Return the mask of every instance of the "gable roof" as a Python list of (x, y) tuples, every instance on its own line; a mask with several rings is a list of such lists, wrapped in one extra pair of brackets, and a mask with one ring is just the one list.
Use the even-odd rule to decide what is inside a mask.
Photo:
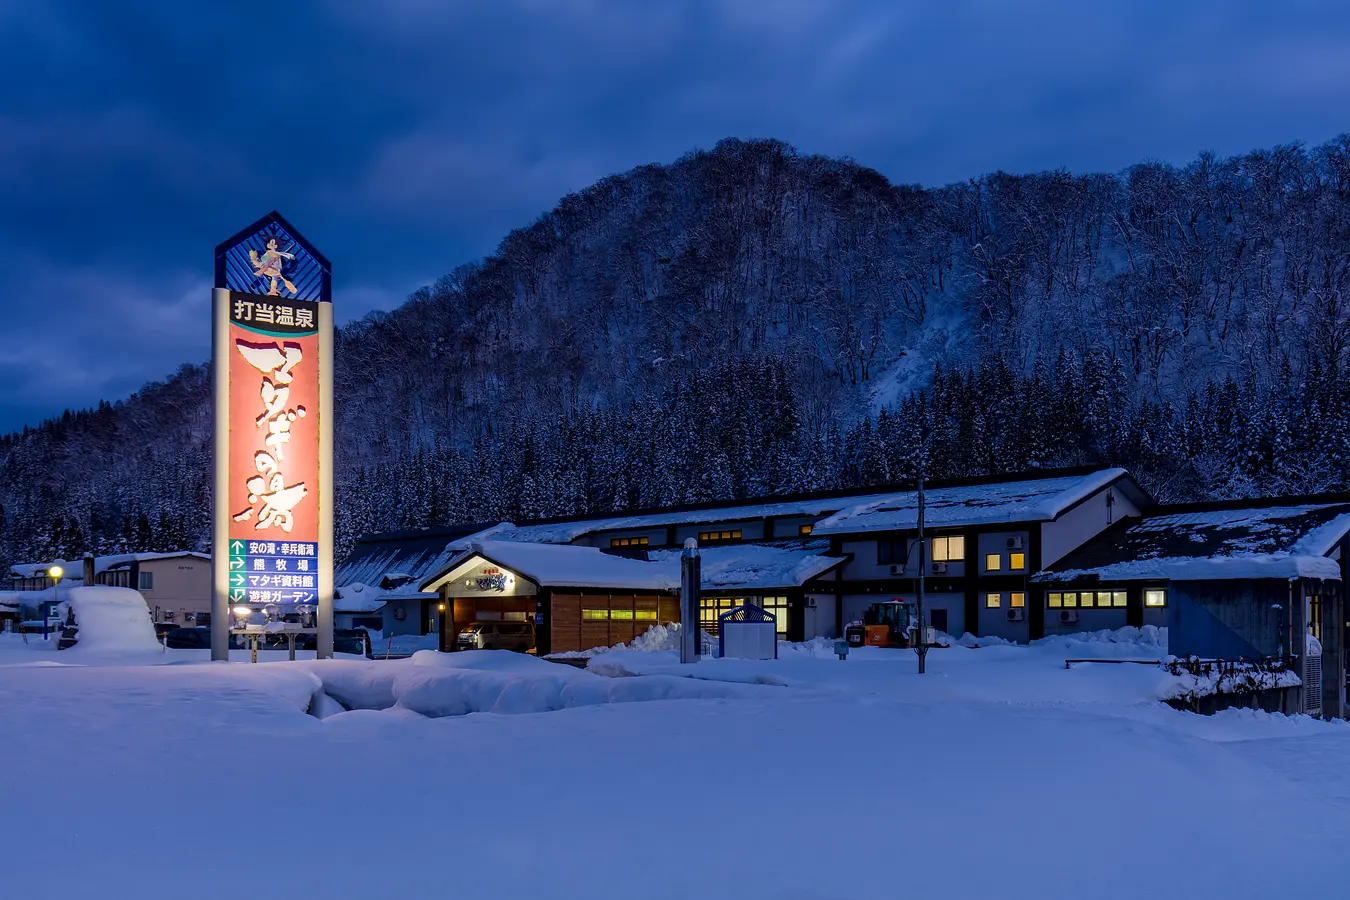
[[(1146, 500), (1147, 496), (1122, 468), (1106, 468), (1083, 474), (1026, 479), (989, 484), (955, 485), (936, 485), (925, 490), (925, 527), (938, 527), (1052, 520), (1095, 493), (1118, 483), (1125, 484), (1127, 490)], [(917, 528), (918, 490), (906, 490), (876, 497), (865, 498), (816, 523), (812, 533), (820, 535), (845, 534), (863, 532), (912, 530)]]
[(678, 588), (680, 581), (678, 563), (652, 562), (607, 553), (598, 548), (586, 546), (508, 541), (476, 541), (450, 565), (424, 580), (420, 587), (424, 591), (432, 591), (454, 578), (467, 567), (483, 561), (499, 565), (542, 586), (584, 587), (670, 591)]
[(379, 588), (387, 577), (404, 576), (403, 582), (417, 582), (441, 570), (459, 553), (447, 548), (456, 540), (483, 530), (483, 525), (474, 525), (397, 531), (362, 537), (351, 552), (335, 567), (334, 584), (338, 588), (360, 584), (372, 588)]
[(1326, 557), (1350, 528), (1350, 500), (1338, 499), (1332, 502), (1290, 502), (1286, 500), (1256, 500), (1243, 503), (1199, 504), (1158, 508), (1141, 519), (1125, 519), (1077, 548), (1033, 578), (1038, 581), (1114, 581), (1204, 578), (1340, 578), (1340, 564)]
[[(819, 535), (914, 529), (917, 523), (917, 491), (911, 486), (880, 491), (831, 492), (778, 499), (768, 498), (589, 518), (577, 517), (520, 524), (500, 523), (472, 537), (476, 539), (564, 544), (596, 532), (647, 530), (681, 525), (743, 521), (773, 517), (821, 517), (811, 533)], [(932, 483), (926, 490), (926, 524), (933, 527), (1050, 520), (1097, 491), (1114, 484), (1129, 494), (1139, 507), (1151, 505), (1153, 501), (1123, 468), (1087, 468), (1051, 471), (1035, 477), (1014, 476), (1015, 480), (984, 478)]]

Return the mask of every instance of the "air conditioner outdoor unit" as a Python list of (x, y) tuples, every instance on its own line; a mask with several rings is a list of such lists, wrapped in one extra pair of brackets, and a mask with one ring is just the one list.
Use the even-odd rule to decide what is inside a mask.
[(1022, 608), (1012, 608), (1007, 611), (1007, 620), (1010, 622), (1019, 622), (1024, 620), (1025, 610)]
[(1008, 549), (1017, 550), (1023, 549), (1024, 545), (1024, 537), (1020, 536), (1015, 536), (1007, 538), (1006, 545)]
[(903, 570), (903, 565), (890, 565), (889, 569), (891, 575), (898, 575), (902, 574)]
[(1064, 610), (1059, 613), (1059, 620), (1060, 624), (1076, 624), (1079, 620), (1079, 613), (1075, 610)]
[(931, 566), (931, 573), (935, 575), (943, 574), (947, 573), (948, 564), (945, 562), (934, 562)]
[(816, 608), (817, 605), (815, 597), (805, 597), (805, 604), (806, 608)]

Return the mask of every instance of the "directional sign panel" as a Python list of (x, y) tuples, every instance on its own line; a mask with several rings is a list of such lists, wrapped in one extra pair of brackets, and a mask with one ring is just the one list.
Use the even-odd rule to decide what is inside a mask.
[(229, 550), (229, 595), (231, 603), (258, 604), (315, 604), (317, 600), (317, 542), (286, 542), (231, 539)]

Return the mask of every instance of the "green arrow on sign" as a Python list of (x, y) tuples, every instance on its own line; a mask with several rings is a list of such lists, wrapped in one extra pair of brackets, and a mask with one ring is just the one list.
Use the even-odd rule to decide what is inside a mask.
[(246, 591), (241, 589), (237, 589), (235, 590), (231, 590), (230, 595), (230, 601), (241, 601), (245, 599)]
[(230, 562), (230, 569), (242, 569), (245, 563), (244, 558), (240, 557), (231, 557)]
[(230, 547), (230, 552), (233, 554), (243, 553), (243, 541), (237, 540), (232, 541)]
[(240, 587), (245, 585), (245, 577), (242, 573), (231, 575), (231, 587)]

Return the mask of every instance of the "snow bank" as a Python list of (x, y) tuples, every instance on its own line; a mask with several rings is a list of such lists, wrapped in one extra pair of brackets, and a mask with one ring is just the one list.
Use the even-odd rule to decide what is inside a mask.
[(162, 649), (156, 637), (149, 609), (142, 595), (131, 589), (106, 586), (75, 587), (62, 593), (73, 612), (78, 629), (78, 649), (83, 652), (108, 653), (137, 653), (156, 652)]
[[(667, 652), (678, 652), (681, 623), (667, 623), (669, 624), (651, 626), (646, 632), (636, 637), (629, 643), (621, 643), (611, 646), (591, 648), (583, 651), (565, 651), (549, 654), (549, 658), (562, 659), (590, 659), (605, 653), (627, 650), (650, 653)], [(718, 640), (706, 632), (701, 632), (701, 653), (709, 657), (717, 654)]]
[(610, 678), (510, 651), (486, 650), (443, 654), (425, 650), (404, 661), (322, 661), (304, 665), (322, 680), (325, 695), (349, 710), (408, 710), (432, 718), (487, 712), (513, 714), (538, 713), (582, 706), (675, 699), (717, 699), (742, 696), (745, 689), (736, 685), (700, 682), (661, 676), (646, 678)]
[(1113, 651), (1128, 650), (1143, 656), (1166, 656), (1168, 647), (1167, 628), (1147, 625), (1141, 627), (1127, 626), (1121, 628), (1047, 636), (1031, 643), (1032, 647), (1060, 650), (1071, 654), (1078, 653), (1089, 656), (1106, 654), (1120, 655)]
[(423, 650), (436, 650), (439, 645), (439, 638), (438, 634), (418, 635), (393, 635), (376, 643), (372, 637), (372, 654), (376, 659), (386, 654), (398, 656), (407, 656)]

